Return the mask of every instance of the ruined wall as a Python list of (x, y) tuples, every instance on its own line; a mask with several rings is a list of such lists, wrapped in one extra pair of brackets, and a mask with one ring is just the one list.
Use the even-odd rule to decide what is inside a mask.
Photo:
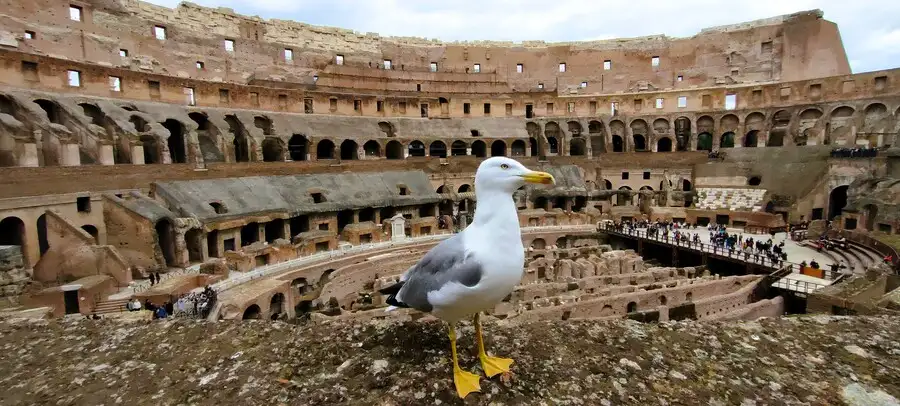
[(18, 297), (24, 290), (31, 280), (31, 276), (27, 270), (24, 261), (20, 246), (0, 246), (0, 307), (18, 304)]
[(103, 209), (104, 219), (108, 232), (107, 242), (118, 251), (127, 263), (146, 272), (151, 272), (160, 268), (164, 262), (160, 260), (159, 246), (155, 235), (154, 224), (144, 217), (138, 215), (125, 207), (113, 197), (107, 196), (104, 199)]
[(34, 279), (42, 282), (63, 283), (89, 276), (98, 275), (107, 275), (113, 277), (119, 286), (126, 286), (133, 280), (129, 267), (112, 247), (98, 245), (94, 238), (84, 230), (72, 224), (60, 215), (52, 211), (46, 211), (46, 217), (47, 237), (50, 248), (41, 258), (34, 267)]

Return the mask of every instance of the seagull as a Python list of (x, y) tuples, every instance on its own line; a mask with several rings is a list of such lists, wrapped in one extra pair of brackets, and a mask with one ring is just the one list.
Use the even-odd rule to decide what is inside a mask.
[(473, 315), (480, 361), (484, 372), (489, 377), (509, 371), (513, 359), (488, 356), (484, 348), (479, 312), (490, 309), (512, 292), (523, 276), (524, 252), (516, 205), (511, 195), (526, 183), (555, 184), (552, 174), (530, 170), (515, 160), (503, 157), (494, 157), (481, 162), (475, 176), (476, 209), (473, 222), (463, 231), (441, 242), (424, 255), (422, 259), (403, 274), (397, 283), (379, 291), (387, 297), (388, 311), (398, 308), (411, 308), (434, 315), (448, 323), (454, 382), (459, 398), (465, 398), (470, 392), (480, 392), (479, 376), (461, 369), (457, 358), (455, 325), (459, 320)]

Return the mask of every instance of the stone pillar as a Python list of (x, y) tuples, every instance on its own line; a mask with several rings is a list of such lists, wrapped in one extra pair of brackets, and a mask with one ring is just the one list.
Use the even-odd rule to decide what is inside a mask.
[(131, 162), (136, 165), (141, 165), (145, 164), (144, 155), (144, 145), (131, 145)]
[(266, 241), (265, 228), (265, 223), (258, 223), (257, 234), (258, 236), (257, 241)]
[(283, 231), (282, 236), (283, 234), (284, 238), (290, 241), (293, 241), (293, 235), (291, 235), (292, 232), (290, 226), (290, 221), (288, 218), (288, 221), (283, 221)]
[(24, 143), (19, 150), (19, 153), (17, 157), (18, 166), (23, 167), (40, 167), (40, 162), (38, 154), (37, 144), (33, 143)]
[(104, 165), (114, 165), (115, 161), (114, 154), (114, 149), (112, 144), (99, 144), (99, 164)]
[(62, 144), (60, 148), (60, 166), (81, 166), (80, 157), (79, 144), (75, 143), (69, 143), (67, 144)]

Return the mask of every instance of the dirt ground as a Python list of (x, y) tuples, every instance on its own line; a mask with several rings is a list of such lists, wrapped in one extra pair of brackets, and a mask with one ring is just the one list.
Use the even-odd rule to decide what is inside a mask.
[[(483, 392), (459, 401), (453, 389), (446, 327), (438, 322), (406, 322), (376, 321), (359, 324), (293, 324), (259, 321), (242, 322), (74, 320), (0, 322), (0, 384), (1, 405), (429, 405), (831, 405), (895, 405), (900, 395), (900, 318), (805, 316), (744, 322), (673, 322), (646, 325), (631, 321), (597, 322), (547, 321), (515, 326), (493, 321), (484, 325), (489, 353), (515, 358), (512, 375), (481, 381)], [(480, 372), (470, 324), (459, 329), (462, 368)]]

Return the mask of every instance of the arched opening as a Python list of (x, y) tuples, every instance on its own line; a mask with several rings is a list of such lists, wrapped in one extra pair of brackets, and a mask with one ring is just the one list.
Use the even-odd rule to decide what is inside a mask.
[(246, 132), (242, 124), (235, 115), (226, 115), (225, 120), (229, 126), (229, 130), (233, 135), (233, 145), (235, 162), (250, 162), (250, 152), (249, 137), (247, 137)]
[(192, 112), (187, 115), (197, 124), (197, 130), (198, 142), (204, 162), (224, 162), (224, 157), (217, 144), (218, 134), (214, 127), (210, 123), (206, 114), (198, 112)]
[(243, 312), (242, 319), (243, 320), (260, 319), (261, 310), (258, 305), (254, 304), (250, 306)]
[(713, 139), (712, 135), (706, 132), (702, 132), (704, 133), (699, 134), (697, 144), (697, 150), (701, 150), (712, 151), (713, 147)]
[(369, 158), (376, 157), (381, 157), (381, 147), (379, 143), (374, 140), (370, 140), (363, 144), (364, 155)]
[(386, 158), (395, 160), (404, 158), (403, 149), (403, 145), (399, 142), (395, 140), (390, 140), (386, 145), (385, 152), (386, 150)]
[(775, 206), (774, 202), (770, 201), (765, 205), (764, 211), (767, 213), (774, 213), (775, 211)]
[(172, 163), (186, 163), (186, 151), (183, 124), (176, 120), (172, 119), (168, 119), (162, 125), (169, 131), (170, 135), (167, 140), (170, 156)]
[(632, 189), (627, 186), (623, 186), (618, 189), (618, 193), (616, 195), (616, 206), (624, 206), (631, 205), (633, 201)]
[(603, 183), (605, 187), (605, 190), (612, 190), (612, 182), (604, 178)]
[(556, 137), (547, 137), (549, 153), (554, 154), (558, 154), (559, 152), (559, 145), (558, 141)]
[(176, 266), (175, 249), (175, 241), (174, 228), (171, 222), (167, 219), (160, 219), (155, 223), (155, 228), (158, 244), (164, 259), (166, 266)]
[(657, 145), (657, 152), (671, 152), (672, 150), (672, 143), (671, 139), (667, 137), (663, 137), (658, 140)]
[(92, 124), (100, 126), (105, 128), (105, 115), (96, 105), (87, 103), (80, 103), (79, 105), (82, 109), (84, 115), (90, 118)]
[(308, 152), (308, 145), (309, 141), (304, 135), (298, 134), (294, 134), (289, 141), (288, 146), (291, 161), (306, 161)]
[(457, 192), (460, 193), (464, 193), (471, 192), (472, 190), (471, 186), (467, 184), (463, 184), (458, 188)]
[(26, 255), (25, 242), (25, 224), (19, 217), (5, 217), (0, 223), (0, 246), (5, 245), (20, 246), (24, 257)]
[(691, 120), (685, 117), (679, 117), (674, 122), (675, 127), (676, 145), (678, 151), (687, 151), (691, 143)]
[(533, 137), (531, 137), (530, 139), (529, 137), (529, 142), (530, 156), (538, 156), (539, 151), (538, 148), (538, 144), (537, 140)]
[(516, 157), (526, 156), (526, 143), (522, 140), (514, 140), (510, 147), (511, 156)]
[(447, 158), (447, 151), (446, 144), (441, 141), (435, 141), (430, 144), (429, 149), (429, 155), (434, 157)]
[(629, 302), (626, 307), (626, 312), (628, 313), (632, 313), (637, 311), (637, 303), (635, 302)]
[(536, 238), (536, 239), (532, 241), (531, 247), (536, 250), (544, 250), (546, 247), (546, 243), (544, 239), (540, 238)]
[(48, 251), (50, 247), (48, 237), (48, 232), (46, 222), (46, 214), (41, 214), (43, 215), (39, 216), (36, 223), (38, 236), (39, 251), (40, 255), (44, 255)]
[(358, 160), (358, 145), (356, 141), (350, 140), (346, 140), (341, 143), (340, 150), (340, 160)]
[(743, 144), (743, 147), (756, 147), (758, 143), (758, 132), (757, 130), (753, 130), (749, 132), (745, 135), (745, 136)]
[(660, 305), (667, 305), (667, 297), (663, 295), (662, 294), (659, 298), (659, 301)]
[(548, 210), (549, 208), (549, 202), (547, 198), (547, 197), (542, 196), (535, 198), (534, 204), (534, 208), (537, 209)]
[(334, 155), (335, 145), (331, 140), (323, 139), (317, 142), (316, 149), (316, 154), (317, 160), (330, 159), (334, 159)]
[(145, 134), (140, 136), (140, 140), (142, 145), (145, 164), (156, 164), (161, 163), (159, 156), (159, 148), (157, 140), (154, 136), (149, 134)]
[(254, 126), (262, 130), (264, 135), (274, 135), (273, 125), (271, 120), (267, 117), (263, 116), (255, 116), (254, 119)]
[(761, 177), (759, 176), (751, 176), (748, 181), (748, 185), (753, 186), (759, 186), (761, 183)]
[(829, 197), (829, 209), (828, 220), (832, 220), (836, 217), (841, 215), (847, 202), (847, 195), (848, 185), (847, 185), (837, 187), (830, 192)]
[(141, 117), (137, 115), (133, 115), (128, 119), (133, 125), (136, 131), (139, 133), (145, 132), (150, 130), (149, 124), (146, 120)]
[(391, 123), (383, 121), (378, 123), (379, 129), (383, 132), (384, 132), (386, 137), (390, 138), (395, 137), (395, 131), (394, 127)]
[(863, 210), (865, 217), (865, 228), (869, 231), (875, 231), (875, 221), (878, 214), (878, 207), (873, 204), (869, 204), (864, 206)]
[(467, 146), (465, 142), (460, 140), (456, 140), (451, 145), (451, 156), (467, 156)]
[(274, 219), (264, 224), (264, 228), (265, 238), (266, 242), (270, 243), (274, 243), (277, 239), (281, 239), (285, 238), (285, 223), (283, 219)]
[(581, 138), (571, 139), (570, 145), (570, 149), (569, 154), (572, 156), (582, 156), (586, 155), (586, 143), (584, 139)]
[(426, 156), (426, 151), (424, 143), (415, 139), (414, 141), (410, 142), (408, 146), (408, 156), (413, 157), (422, 157)]
[(592, 155), (597, 156), (602, 153), (606, 152), (606, 148), (605, 129), (603, 125), (600, 121), (593, 120), (588, 123), (588, 131), (592, 148)]
[(506, 143), (501, 140), (495, 140), (491, 145), (491, 157), (498, 156), (506, 156)]
[(97, 227), (87, 224), (89, 225), (85, 225), (81, 226), (82, 229), (93, 237), (94, 241), (94, 244), (99, 244), (99, 232), (97, 228)]
[(190, 263), (198, 263), (203, 261), (203, 252), (205, 239), (202, 230), (198, 228), (189, 229), (185, 234), (185, 241)]
[(623, 139), (621, 136), (617, 135), (613, 135), (612, 140), (613, 148), (613, 152), (624, 152), (624, 146)]
[(285, 160), (283, 143), (281, 139), (273, 137), (266, 137), (262, 143), (263, 162), (280, 162)]
[(269, 316), (269, 320), (277, 320), (281, 315), (284, 311), (284, 303), (285, 299), (284, 294), (279, 292), (273, 295), (270, 301)]
[(639, 134), (635, 134), (634, 136), (633, 134), (634, 150), (637, 151), (645, 151), (646, 149), (646, 144), (644, 136)]
[(720, 148), (732, 148), (734, 147), (735, 135), (733, 132), (727, 132), (722, 135), (720, 142)]
[(486, 157), (486, 151), (487, 147), (485, 141), (477, 140), (471, 144), (472, 155), (479, 157)]
[(47, 100), (41, 99), (33, 101), (37, 104), (44, 110), (48, 118), (49, 122), (57, 124), (61, 124), (61, 118), (60, 109), (57, 103)]

